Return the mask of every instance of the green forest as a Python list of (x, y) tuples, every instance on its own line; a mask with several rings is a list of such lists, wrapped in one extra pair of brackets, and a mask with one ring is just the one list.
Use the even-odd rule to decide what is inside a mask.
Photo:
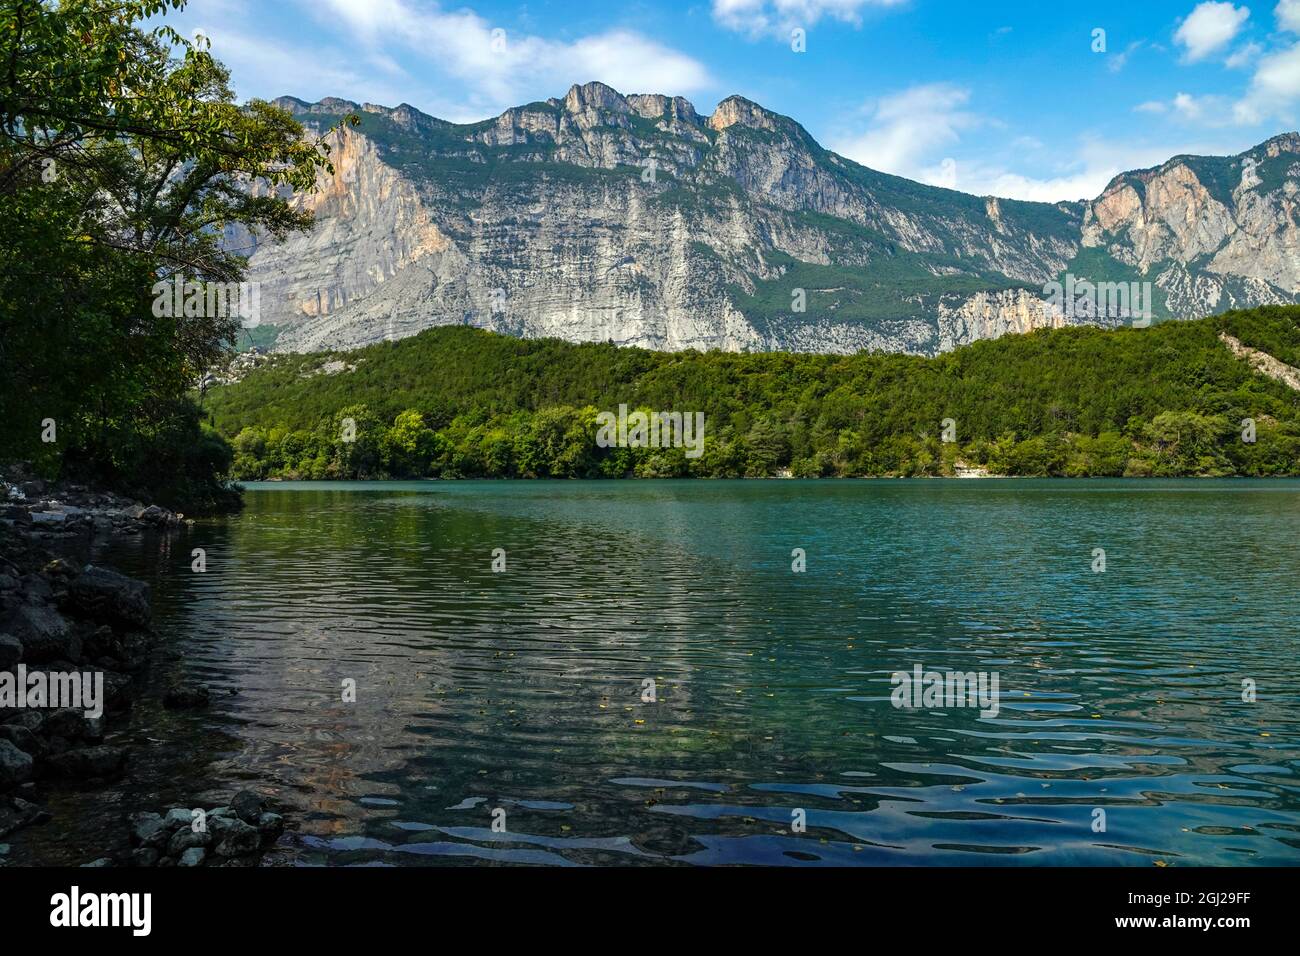
[[(1224, 332), (1291, 365), (1300, 365), (1300, 307), (1267, 307), (1188, 322), (1164, 322), (1147, 329), (1066, 328), (979, 342), (934, 358), (874, 353), (840, 356), (774, 353), (661, 353), (611, 345), (519, 340), (465, 327), (434, 328), (414, 337), (344, 353), (268, 356), (239, 382), (210, 389), (201, 399), (207, 419), (233, 447), (232, 475), (238, 479), (760, 477), (948, 476), (963, 466), (1009, 476), (1280, 476), (1300, 474), (1300, 393), (1260, 374), (1230, 352), (1218, 336)], [(648, 412), (705, 413), (704, 454), (691, 459), (681, 448), (599, 447), (596, 416), (622, 404)]]

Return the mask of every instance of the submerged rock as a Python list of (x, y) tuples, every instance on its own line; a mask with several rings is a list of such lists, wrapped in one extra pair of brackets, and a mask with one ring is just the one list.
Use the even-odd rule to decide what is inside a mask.
[(50, 771), (55, 775), (81, 779), (114, 776), (124, 769), (127, 759), (126, 748), (107, 745), (98, 745), (69, 751), (51, 756), (46, 763)]
[(206, 687), (198, 686), (182, 686), (172, 688), (165, 693), (163, 700), (164, 707), (173, 710), (189, 710), (206, 708), (210, 702), (210, 693)]
[(49, 813), (43, 810), (39, 806), (17, 797), (4, 798), (0, 797), (0, 839), (26, 826), (42, 823), (50, 819)]

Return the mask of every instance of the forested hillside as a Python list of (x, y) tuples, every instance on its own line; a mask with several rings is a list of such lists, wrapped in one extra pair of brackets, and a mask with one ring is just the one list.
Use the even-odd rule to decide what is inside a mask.
[[(549, 340), (521, 340), (466, 328), (436, 328), (409, 339), (350, 352), (268, 357), (239, 383), (213, 388), (203, 398), (210, 420), (235, 446), (234, 474), (241, 479), (391, 477), (671, 477), (951, 475), (959, 462), (998, 474), (1034, 476), (1300, 475), (1300, 393), (1253, 370), (1220, 340), (1223, 332), (1292, 366), (1300, 365), (1300, 307), (1267, 307), (1190, 322), (1166, 322), (1147, 329), (1067, 328), (980, 342), (934, 358), (889, 354), (669, 353)], [(704, 454), (692, 460), (680, 449), (598, 448), (596, 414), (624, 404), (649, 411), (704, 412), (706, 419)], [(952, 418), (956, 441), (943, 442), (943, 420)], [(355, 421), (355, 440), (344, 441), (344, 418)]]

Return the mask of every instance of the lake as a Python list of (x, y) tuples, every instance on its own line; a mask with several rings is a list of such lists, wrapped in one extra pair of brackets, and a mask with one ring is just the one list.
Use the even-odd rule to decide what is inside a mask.
[[(162, 649), (149, 679), (159, 686), (182, 675), (214, 689), (208, 712), (174, 714), (142, 701), (123, 732), (151, 749), (110, 793), (65, 793), (50, 803), (59, 820), (16, 842), (47, 859), (89, 857), (107, 817), (174, 804), (211, 806), (238, 787), (258, 786), (288, 808), (297, 830), (282, 862), (339, 865), (557, 864), (974, 865), (1271, 865), (1300, 863), (1300, 727), (1296, 593), (1300, 580), (1300, 481), (916, 481), (444, 482), (249, 484), (245, 513), (171, 536), (115, 540), (94, 556), (151, 582)], [(893, 706), (891, 674), (916, 669), (997, 675), (997, 715), (962, 706)], [(205, 549), (206, 572), (191, 571), (191, 549)]]

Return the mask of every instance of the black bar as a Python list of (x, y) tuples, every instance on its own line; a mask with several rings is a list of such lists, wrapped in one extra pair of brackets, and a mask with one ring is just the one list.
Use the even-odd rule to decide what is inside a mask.
[[(1293, 926), (1294, 871), (1286, 869), (925, 869), (613, 869), (547, 870), (493, 867), (416, 868), (107, 869), (103, 868), (0, 870), (0, 896), (7, 944), (35, 935), (55, 939), (73, 932), (132, 943), (137, 939), (130, 927), (52, 927), (54, 894), (126, 893), (150, 893), (150, 941), (205, 944), (286, 942), (335, 946), (347, 940), (389, 946), (404, 938), (441, 939), (450, 946), (454, 935), (498, 945), (505, 936), (535, 947), (551, 941), (627, 939), (631, 946), (685, 945), (701, 929), (735, 940), (748, 935), (759, 941), (789, 932), (863, 934), (864, 943), (880, 934), (1011, 940), (1014, 934), (1041, 932), (1069, 941), (1101, 937), (1172, 942), (1198, 937), (1228, 946), (1254, 930), (1279, 935)], [(1150, 925), (1121, 925), (1121, 921), (1149, 919)]]

